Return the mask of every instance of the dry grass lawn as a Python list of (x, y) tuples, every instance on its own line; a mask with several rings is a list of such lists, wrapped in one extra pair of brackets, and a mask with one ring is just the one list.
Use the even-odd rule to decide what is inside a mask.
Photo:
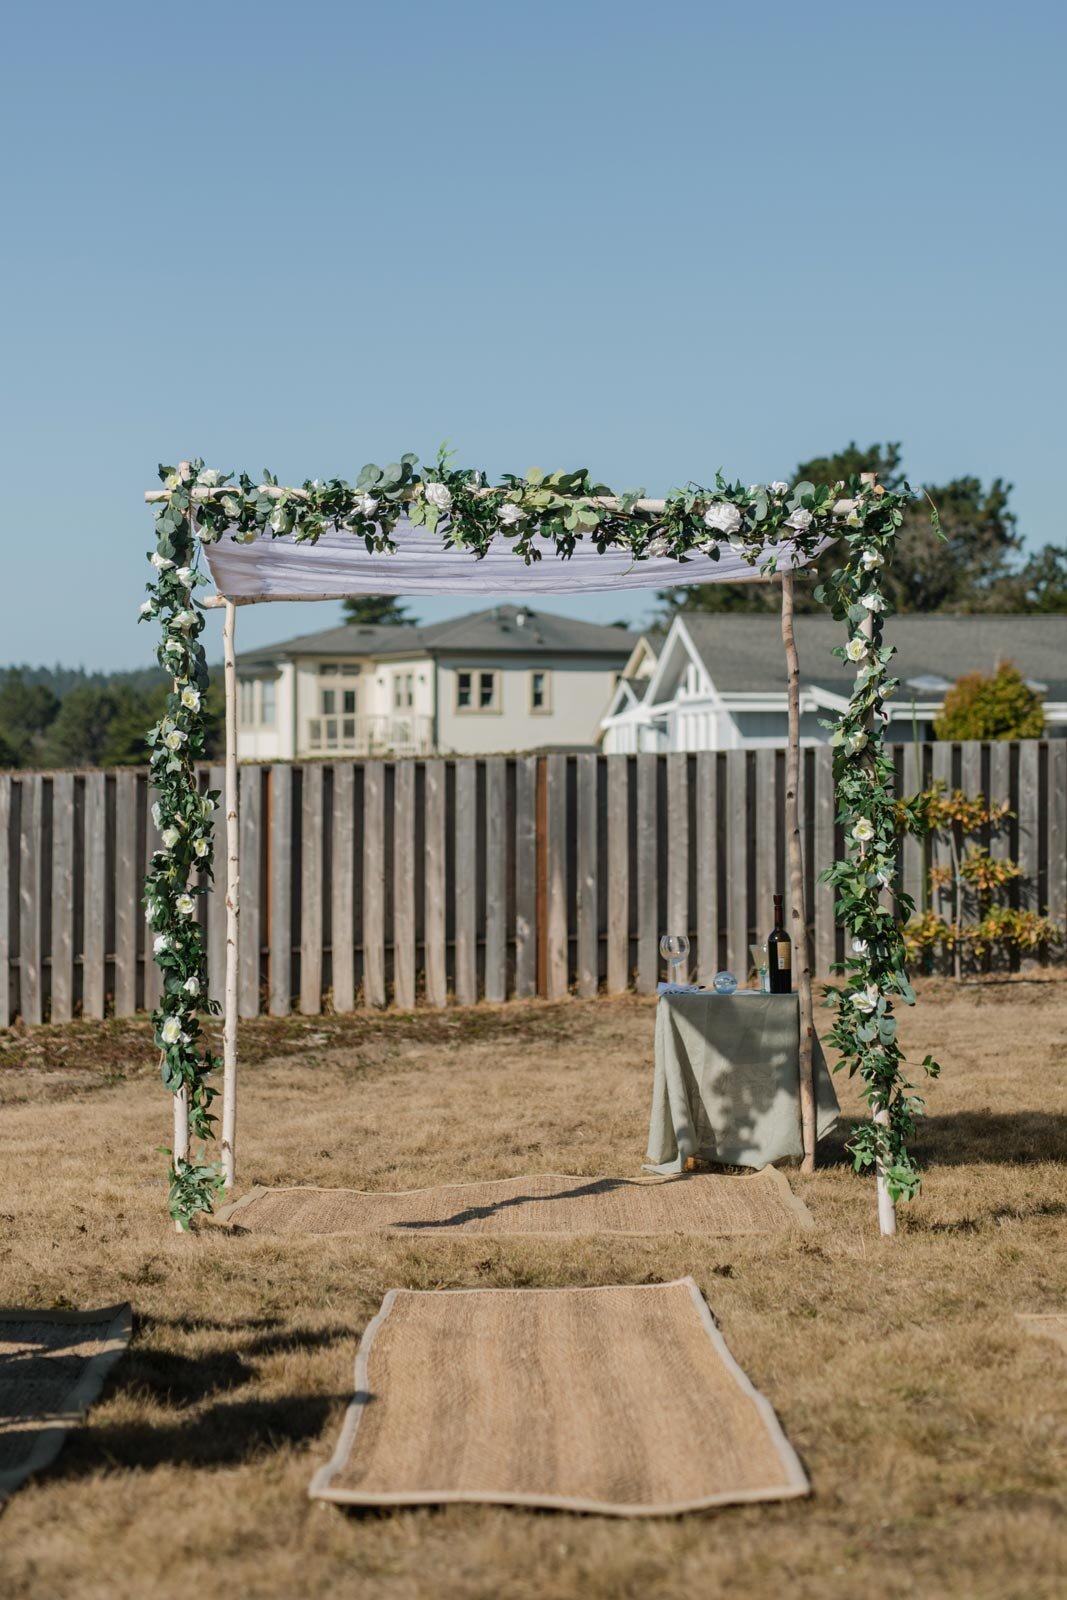
[[(0, 1518), (0, 1591), (7, 1600), (126, 1600), (215, 1594), (279, 1600), (321, 1596), (625, 1600), (728, 1594), (770, 1596), (1060, 1597), (1067, 1589), (1067, 1357), (1059, 1346), (1022, 1333), (1013, 1315), (1067, 1307), (1067, 984), (1061, 979), (964, 988), (930, 981), (904, 1027), (913, 1052), (931, 1048), (945, 1066), (921, 1142), (927, 1185), (892, 1246), (876, 1238), (872, 1185), (851, 1175), (837, 1137), (816, 1176), (793, 1180), (817, 1221), (814, 1233), (739, 1239), (533, 1241), (253, 1238), (206, 1230), (178, 1239), (164, 1222), (158, 1145), (168, 1138), (170, 1106), (157, 1081), (144, 1024), (121, 1023), (0, 1033), (0, 1302), (39, 1306), (133, 1302), (135, 1339), (88, 1420), (47, 1475), (21, 1489)], [(349, 1391), (356, 1340), (388, 1287), (587, 1284), (668, 1279), (689, 1271), (701, 1285), (736, 1357), (776, 1407), (814, 1482), (813, 1499), (642, 1523), (475, 1506), (353, 1515), (306, 1501), (307, 1480), (331, 1449)], [(538, 1172), (639, 1173), (648, 1114), (653, 1005), (625, 1000), (522, 1004), (435, 1015), (302, 1019), (246, 1025), (240, 1128), (241, 1186), (295, 1182), (388, 1189)], [(848, 1084), (839, 1085), (847, 1114), (859, 1108)]]

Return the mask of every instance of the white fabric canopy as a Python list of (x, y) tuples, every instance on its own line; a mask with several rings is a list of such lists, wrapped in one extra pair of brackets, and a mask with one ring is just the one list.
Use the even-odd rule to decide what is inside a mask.
[[(636, 561), (624, 550), (610, 548), (600, 555), (589, 540), (580, 540), (571, 559), (558, 558), (552, 540), (536, 538), (543, 559), (528, 566), (512, 552), (512, 541), (501, 534), (480, 562), (472, 552), (447, 547), (441, 530), (431, 533), (402, 519), (393, 535), (398, 547), (396, 553), (369, 553), (362, 539), (347, 531), (327, 530), (316, 543), (298, 543), (290, 536), (257, 538), (252, 544), (238, 544), (229, 535), (205, 548), (208, 566), (219, 594), (240, 601), (335, 599), (362, 594), (415, 596), (455, 593), (558, 593), (758, 580), (758, 567), (749, 566), (738, 550), (723, 544), (718, 562), (699, 554), (682, 563), (666, 557)], [(785, 542), (776, 547), (780, 569), (807, 564), (808, 558)]]

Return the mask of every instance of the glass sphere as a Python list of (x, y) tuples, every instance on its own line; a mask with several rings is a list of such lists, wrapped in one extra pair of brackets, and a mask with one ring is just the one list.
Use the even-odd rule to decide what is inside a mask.
[(713, 981), (713, 987), (716, 993), (727, 995), (735, 992), (738, 986), (738, 980), (731, 972), (724, 970), (715, 974)]

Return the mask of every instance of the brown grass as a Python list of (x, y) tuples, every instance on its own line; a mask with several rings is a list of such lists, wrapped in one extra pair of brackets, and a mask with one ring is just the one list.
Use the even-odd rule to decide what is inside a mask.
[[(90, 1418), (46, 1476), (20, 1491), (0, 1520), (0, 1589), (7, 1600), (118, 1600), (220, 1593), (259, 1598), (338, 1596), (621, 1600), (719, 1595), (985, 1597), (1060, 1597), (1067, 1560), (1067, 1356), (1017, 1328), (1013, 1313), (1066, 1306), (1067, 983), (1015, 982), (963, 989), (931, 981), (904, 1026), (913, 1050), (933, 1049), (945, 1067), (920, 1144), (928, 1181), (892, 1246), (876, 1238), (872, 1185), (850, 1175), (837, 1137), (814, 1178), (793, 1180), (817, 1220), (813, 1234), (726, 1240), (433, 1241), (173, 1236), (161, 1211), (161, 1156), (170, 1115), (141, 1022), (0, 1034), (0, 1301), (36, 1306), (133, 1301), (136, 1338)], [(813, 1500), (621, 1526), (606, 1519), (471, 1507), (352, 1516), (305, 1500), (308, 1477), (331, 1448), (348, 1395), (356, 1338), (388, 1287), (642, 1282), (691, 1272), (700, 1283), (736, 1357), (775, 1405), (815, 1484)], [(244, 1029), (240, 1182), (402, 1187), (538, 1171), (637, 1174), (649, 1105), (652, 1005), (628, 1000), (486, 1007), (440, 1015), (257, 1022)], [(859, 1105), (841, 1084), (847, 1113)]]

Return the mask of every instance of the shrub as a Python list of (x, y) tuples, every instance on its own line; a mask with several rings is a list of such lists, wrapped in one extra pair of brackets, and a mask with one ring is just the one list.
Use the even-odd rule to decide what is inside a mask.
[(993, 676), (975, 672), (961, 676), (946, 695), (940, 716), (934, 720), (934, 735), (938, 740), (1008, 739), (1041, 737), (1045, 727), (1042, 695), (1025, 682), (1017, 668), (1010, 662), (1000, 662)]

